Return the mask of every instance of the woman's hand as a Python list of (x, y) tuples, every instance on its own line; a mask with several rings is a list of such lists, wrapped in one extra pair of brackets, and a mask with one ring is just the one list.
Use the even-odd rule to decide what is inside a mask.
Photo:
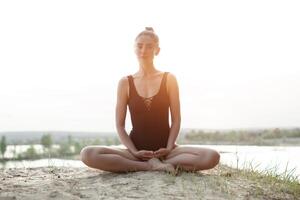
[(134, 153), (134, 155), (135, 157), (141, 160), (147, 161), (148, 160), (154, 157), (154, 153), (153, 151), (141, 150)]
[(165, 157), (172, 151), (166, 148), (160, 148), (160, 149), (154, 152), (154, 157), (158, 158)]

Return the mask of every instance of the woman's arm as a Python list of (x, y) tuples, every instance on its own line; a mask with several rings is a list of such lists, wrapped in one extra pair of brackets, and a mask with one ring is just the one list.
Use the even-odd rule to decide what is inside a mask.
[(174, 148), (177, 137), (179, 133), (181, 121), (180, 104), (179, 94), (179, 90), (176, 78), (173, 74), (169, 74), (167, 77), (167, 89), (169, 97), (170, 106), (171, 118), (171, 126), (168, 141), (167, 148), (168, 150), (172, 150)]
[(129, 137), (125, 129), (125, 121), (127, 109), (127, 103), (129, 96), (129, 86), (128, 82), (127, 77), (123, 77), (119, 82), (118, 86), (117, 95), (117, 100), (115, 117), (116, 121), (116, 128), (121, 141), (128, 149), (134, 156), (137, 152), (137, 150), (135, 146)]

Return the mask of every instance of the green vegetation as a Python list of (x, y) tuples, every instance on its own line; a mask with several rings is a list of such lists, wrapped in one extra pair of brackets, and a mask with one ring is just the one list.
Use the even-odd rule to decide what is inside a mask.
[[(63, 139), (58, 143), (54, 144), (53, 139), (51, 134), (45, 134), (41, 136), (40, 142), (43, 147), (43, 151), (38, 152), (35, 146), (37, 144), (30, 144), (29, 148), (22, 152), (16, 152), (16, 144), (13, 145), (13, 149), (10, 150), (13, 156), (12, 158), (6, 158), (2, 157), (0, 161), (17, 160), (31, 160), (45, 158), (61, 158), (76, 159), (79, 155), (82, 148), (89, 145), (119, 145), (120, 143), (118, 137), (107, 137), (92, 139), (76, 139), (69, 135), (64, 139)], [(2, 139), (0, 143), (2, 148), (4, 153), (6, 150), (6, 140)]]
[(3, 158), (4, 158), (4, 154), (5, 154), (7, 148), (6, 137), (4, 136), (1, 137), (0, 145), (0, 149), (2, 157)]
[[(259, 170), (254, 167), (246, 167), (248, 168), (238, 169), (228, 168), (229, 171), (220, 175), (227, 177), (228, 179), (233, 178), (235, 179), (246, 180), (251, 183), (249, 192), (249, 196), (254, 197), (260, 197), (264, 199), (295, 199), (300, 196), (300, 184), (297, 179), (298, 177), (294, 175), (294, 170), (288, 171), (281, 173), (278, 172), (276, 167), (272, 169)], [(231, 187), (226, 187), (229, 188)]]
[(42, 136), (41, 141), (42, 146), (43, 144), (44, 149), (48, 150), (49, 152), (51, 149), (51, 147), (53, 143), (51, 134), (46, 134)]
[(36, 151), (36, 150), (33, 145), (30, 145), (30, 146), (24, 153), (20, 154), (18, 154), (18, 159), (23, 159), (21, 160), (28, 159), (37, 159), (41, 158), (41, 154), (40, 156)]
[(249, 130), (241, 130), (219, 131), (210, 131), (196, 130), (192, 130), (185, 134), (185, 137), (179, 142), (186, 145), (186, 143), (193, 144), (228, 144), (251, 145), (300, 145), (300, 128), (292, 129), (283, 129), (275, 128), (276, 129)]
[[(281, 174), (277, 172), (275, 167), (273, 170), (268, 169), (260, 171), (254, 167), (250, 168), (236, 169), (224, 165), (220, 164), (215, 168), (210, 170), (191, 172), (185, 172), (177, 168), (177, 175), (169, 174), (164, 177), (163, 181), (168, 185), (180, 184), (184, 192), (183, 196), (187, 197), (187, 199), (204, 199), (209, 198), (212, 194), (211, 198), (218, 199), (216, 196), (221, 195), (220, 197), (227, 199), (299, 199), (300, 195), (300, 184), (294, 174), (293, 170), (285, 172)], [(176, 178), (180, 176), (180, 179)]]

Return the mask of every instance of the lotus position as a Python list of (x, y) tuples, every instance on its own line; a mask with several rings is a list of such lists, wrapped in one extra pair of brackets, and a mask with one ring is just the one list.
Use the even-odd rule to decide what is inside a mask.
[[(138, 34), (135, 40), (135, 52), (139, 65), (138, 71), (131, 75), (121, 78), (118, 85), (116, 111), (116, 127), (120, 140), (125, 147), (93, 146), (88, 146), (82, 149), (81, 154), (82, 161), (89, 167), (112, 172), (147, 171), (155, 170), (173, 172), (178, 168), (188, 171), (193, 171), (209, 169), (215, 167), (219, 162), (220, 157), (219, 153), (214, 150), (206, 148), (182, 146), (175, 144), (180, 128), (181, 119), (179, 91), (176, 77), (171, 73), (159, 71), (154, 64), (154, 58), (160, 53), (159, 38), (152, 28), (148, 27), (145, 30)], [(132, 129), (128, 135), (125, 129), (125, 120), (128, 107), (132, 124)], [(171, 118), (171, 124), (169, 124), (169, 111)]]

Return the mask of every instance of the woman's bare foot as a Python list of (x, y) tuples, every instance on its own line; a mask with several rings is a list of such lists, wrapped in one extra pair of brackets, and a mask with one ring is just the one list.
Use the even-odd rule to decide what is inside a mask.
[(175, 173), (175, 169), (173, 165), (168, 163), (164, 163), (162, 162), (157, 158), (151, 158), (151, 159), (147, 161), (149, 162), (151, 166), (151, 170), (154, 171), (164, 171), (172, 173)]

